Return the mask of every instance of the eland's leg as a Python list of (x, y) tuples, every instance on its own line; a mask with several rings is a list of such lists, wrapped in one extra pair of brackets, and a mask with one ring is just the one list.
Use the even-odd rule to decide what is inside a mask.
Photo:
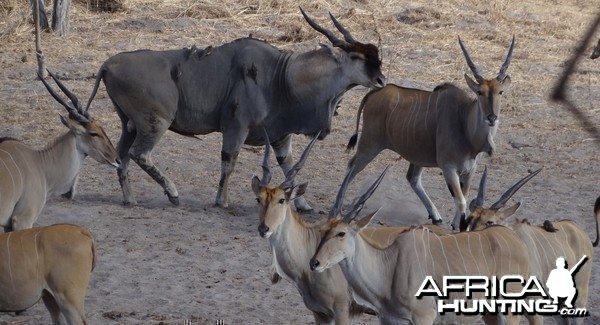
[[(151, 153), (154, 147), (171, 124), (171, 122), (154, 115), (148, 116), (140, 116), (141, 119), (152, 121), (152, 123), (143, 124), (135, 122), (136, 136), (130, 149), (129, 154), (132, 160), (136, 162), (140, 167), (158, 183), (162, 186), (170, 202), (175, 205), (179, 204), (178, 192), (173, 182), (160, 171), (155, 165), (151, 158)], [(122, 159), (121, 164), (124, 164)]]
[(60, 309), (56, 301), (52, 295), (48, 291), (44, 291), (42, 294), (42, 299), (51, 316), (53, 325), (54, 324), (60, 324), (60, 318), (61, 314)]
[(431, 200), (425, 192), (421, 182), (421, 176), (423, 171), (423, 167), (410, 163), (409, 168), (407, 172), (406, 177), (409, 182), (411, 187), (425, 206), (428, 212), (428, 216), (432, 221), (433, 224), (442, 224), (442, 219), (437, 209)]
[[(292, 135), (289, 135), (279, 141), (275, 141), (272, 145), (278, 162), (285, 175), (291, 169), (293, 165), (292, 150)], [(313, 209), (306, 201), (305, 196), (301, 196), (294, 201), (296, 209), (301, 212), (307, 212)]]
[(469, 172), (461, 174), (459, 177), (460, 185), (462, 192), (463, 196), (467, 199), (468, 199), (473, 177), (477, 168), (476, 169), (476, 165), (474, 165), (472, 169)]
[(20, 201), (16, 204), (11, 217), (9, 228), (13, 231), (32, 228), (34, 224), (41, 212), (44, 206), (46, 201), (45, 192), (42, 197), (32, 195), (31, 196), (22, 197)]
[(463, 230), (462, 227), (466, 217), (466, 212), (467, 206), (466, 199), (463, 194), (463, 188), (462, 190), (459, 176), (454, 169), (450, 168), (442, 168), (443, 174), (449, 190), (454, 199), (456, 208), (455, 215), (452, 222), (452, 228), (455, 230)]
[(334, 323), (337, 325), (351, 325), (350, 308), (350, 303), (343, 303), (341, 304), (334, 304), (333, 308), (334, 310)]
[(316, 325), (327, 325), (332, 323), (333, 319), (330, 317), (322, 313), (317, 312), (313, 312), (313, 314), (315, 322)]
[[(349, 185), (356, 176), (358, 174), (384, 149), (378, 146), (374, 145), (366, 144), (362, 141), (364, 136), (359, 139), (359, 141), (356, 154), (348, 161), (347, 168), (344, 179), (349, 176), (346, 186)], [(340, 190), (347, 190), (345, 189), (340, 188)]]
[(79, 174), (77, 174), (73, 183), (70, 188), (68, 192), (62, 194), (61, 197), (68, 199), (73, 199), (75, 195), (76, 187), (78, 180), (78, 178)]
[[(120, 163), (117, 169), (118, 178), (122, 191), (124, 197), (123, 202), (124, 205), (136, 205), (137, 203), (131, 189), (130, 183), (128, 177), (128, 168), (130, 160), (129, 151), (136, 137), (135, 127), (132, 121), (130, 122), (129, 118), (121, 113), (119, 115), (121, 119), (122, 128), (122, 132), (116, 148), (119, 156)], [(128, 129), (128, 122), (130, 126)]]
[(240, 123), (236, 121), (231, 121), (229, 125), (223, 129), (231, 130), (228, 132), (223, 131), (223, 141), (221, 155), (221, 174), (216, 199), (215, 205), (222, 207), (228, 207), (228, 187), (229, 179), (234, 170), (237, 159), (240, 149), (248, 134), (248, 129)]

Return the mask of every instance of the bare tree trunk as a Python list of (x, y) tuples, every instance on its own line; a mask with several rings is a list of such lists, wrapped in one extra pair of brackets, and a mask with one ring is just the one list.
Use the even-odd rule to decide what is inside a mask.
[[(33, 0), (34, 2), (34, 10), (36, 14), (34, 14), (35, 30), (36, 55), (38, 64), (38, 75), (40, 78), (44, 78), (46, 69), (45, 68), (45, 60), (41, 46), (40, 29), (40, 16), (38, 13), (40, 13), (40, 6), (39, 6), (42, 1)], [(46, 22), (47, 24), (47, 19)]]
[(58, 32), (59, 35), (62, 36), (66, 35), (69, 30), (69, 19), (71, 0), (55, 0), (53, 8), (52, 27), (53, 30)]
[[(36, 12), (38, 13), (38, 17), (40, 25), (40, 27), (44, 30), (49, 32), (50, 28), (47, 17), (45, 12), (44, 1), (42, 0), (30, 0), (30, 1), (32, 8), (32, 14), (34, 18), (34, 22), (35, 22), (35, 18)], [(37, 5), (39, 7), (36, 7), (36, 3)]]

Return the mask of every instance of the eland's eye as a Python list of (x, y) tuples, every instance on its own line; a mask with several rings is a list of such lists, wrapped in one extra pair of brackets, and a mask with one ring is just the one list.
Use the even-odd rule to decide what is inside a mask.
[(99, 134), (94, 132), (90, 132), (89, 135), (92, 137), (99, 137), (100, 135)]
[(501, 95), (505, 94), (504, 93), (504, 90), (500, 90), (499, 93)]
[(283, 198), (279, 200), (279, 204), (284, 204), (285, 202), (285, 198), (284, 200)]
[(344, 237), (346, 233), (344, 232), (339, 232), (337, 235), (338, 237), (343, 238)]
[(259, 198), (256, 198), (257, 203), (261, 204), (259, 203), (261, 203)]

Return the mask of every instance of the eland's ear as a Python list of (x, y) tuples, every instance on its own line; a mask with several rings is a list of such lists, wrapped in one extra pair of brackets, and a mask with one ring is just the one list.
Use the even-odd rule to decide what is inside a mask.
[(502, 89), (505, 90), (509, 88), (510, 88), (511, 83), (511, 79), (509, 75), (508, 75), (501, 81), (502, 87)]
[(260, 193), (261, 189), (260, 180), (257, 176), (253, 176), (251, 183), (251, 186), (254, 193), (258, 196)]
[(470, 77), (466, 74), (464, 74), (465, 79), (469, 87), (473, 92), (477, 93), (479, 90), (480, 85)]
[(60, 119), (63, 124), (68, 127), (69, 127), (68, 117), (66, 117), (61, 114), (59, 114)]
[(354, 220), (350, 222), (350, 226), (357, 231), (362, 229), (366, 227), (371, 221), (374, 216), (378, 213), (379, 209), (365, 216), (358, 220)]
[(331, 45), (326, 43), (323, 43), (319, 42), (319, 45), (323, 48), (328, 50), (333, 57), (337, 60), (339, 60), (339, 54), (335, 48)]
[(288, 201), (292, 201), (298, 198), (304, 194), (306, 190), (308, 183), (309, 182), (305, 182), (305, 183), (300, 184), (290, 188), (284, 190), (286, 198)]
[(518, 202), (512, 206), (511, 207), (501, 211), (499, 211), (497, 215), (499, 219), (500, 220), (504, 223), (505, 219), (511, 216), (520, 208), (521, 204), (521, 202)]

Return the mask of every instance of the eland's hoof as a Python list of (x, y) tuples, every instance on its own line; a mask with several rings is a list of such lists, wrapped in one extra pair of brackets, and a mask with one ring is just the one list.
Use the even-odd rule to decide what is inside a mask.
[(305, 213), (313, 211), (313, 209), (306, 201), (302, 196), (295, 201), (295, 206), (297, 211), (301, 213)]
[(127, 207), (131, 207), (137, 205), (137, 202), (134, 200), (124, 200), (123, 203), (123, 205)]
[(443, 223), (442, 219), (435, 219), (432, 217), (428, 217), (432, 220), (432, 224), (435, 225), (439, 225)]
[(178, 196), (173, 196), (167, 195), (169, 200), (173, 205), (178, 206), (180, 205), (180, 202)]

